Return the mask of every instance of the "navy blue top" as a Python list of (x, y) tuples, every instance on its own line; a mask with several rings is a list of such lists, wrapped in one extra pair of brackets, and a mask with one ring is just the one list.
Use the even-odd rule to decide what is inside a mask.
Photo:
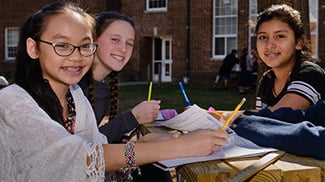
[(309, 101), (312, 106), (322, 99), (325, 99), (325, 73), (324, 69), (320, 67), (320, 66), (309, 61), (305, 61), (303, 62), (297, 62), (294, 67), (285, 86), (278, 96), (275, 97), (272, 90), (274, 85), (275, 77), (274, 73), (272, 69), (264, 73), (260, 81), (256, 99), (256, 108), (258, 109), (265, 108), (269, 106), (274, 106), (285, 94), (290, 93), (294, 93), (303, 97)]
[(238, 135), (248, 139), (261, 146), (276, 148), (293, 154), (304, 156), (312, 157), (316, 159), (325, 160), (325, 107), (325, 100), (321, 100), (317, 104), (312, 106), (305, 111), (299, 110), (293, 110), (289, 108), (282, 108), (272, 112), (267, 109), (264, 109), (258, 112), (246, 111), (244, 116), (235, 122), (235, 126), (234, 129)]
[[(107, 138), (109, 143), (117, 143), (121, 141), (126, 133), (127, 133), (139, 126), (139, 124), (136, 119), (131, 112), (131, 110), (129, 109), (117, 115), (111, 120), (106, 124), (100, 127), (99, 126), (99, 131), (104, 134)], [(107, 83), (99, 82), (94, 80), (95, 93), (94, 110), (97, 122), (98, 125), (104, 117), (109, 106), (109, 87)], [(84, 77), (78, 84), (82, 89), (86, 97), (89, 99), (88, 86), (87, 81)]]
[(237, 55), (230, 53), (232, 54), (228, 54), (224, 59), (220, 68), (219, 73), (225, 75), (229, 75), (231, 71), (235, 64), (239, 62), (239, 59), (235, 56)]

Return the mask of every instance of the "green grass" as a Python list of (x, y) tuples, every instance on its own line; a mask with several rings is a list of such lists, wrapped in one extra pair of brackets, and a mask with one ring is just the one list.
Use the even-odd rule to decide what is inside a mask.
[[(192, 104), (196, 104), (201, 107), (206, 109), (211, 106), (219, 110), (233, 110), (244, 96), (247, 100), (241, 109), (253, 109), (255, 102), (255, 90), (251, 90), (244, 94), (238, 94), (238, 91), (236, 87), (237, 82), (233, 82), (228, 89), (223, 89), (222, 84), (218, 85), (218, 89), (213, 89), (211, 83), (185, 84), (184, 87), (188, 96), (188, 97)], [(179, 87), (177, 83), (164, 83), (159, 85), (157, 84), (153, 84), (152, 91), (152, 99), (161, 99), (161, 109), (176, 109), (178, 113), (183, 111), (186, 104), (183, 96)], [(119, 110), (120, 112), (129, 108), (131, 108), (142, 101), (147, 99), (148, 90), (149, 84), (144, 84), (142, 85), (128, 85), (119, 87)]]

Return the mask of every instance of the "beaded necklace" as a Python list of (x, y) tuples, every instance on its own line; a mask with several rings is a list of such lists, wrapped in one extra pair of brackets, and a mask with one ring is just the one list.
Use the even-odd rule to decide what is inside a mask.
[(67, 103), (69, 116), (68, 117), (63, 119), (64, 125), (64, 126), (68, 132), (71, 132), (69, 133), (74, 134), (74, 128), (75, 124), (76, 120), (75, 122), (76, 117), (75, 104), (71, 93), (69, 89), (67, 95), (66, 93), (66, 97)]

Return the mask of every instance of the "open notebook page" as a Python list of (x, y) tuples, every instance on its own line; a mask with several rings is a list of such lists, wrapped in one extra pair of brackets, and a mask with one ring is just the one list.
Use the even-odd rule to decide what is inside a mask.
[[(220, 151), (215, 152), (208, 156), (200, 157), (181, 158), (161, 161), (157, 163), (158, 166), (164, 168), (170, 168), (189, 163), (205, 161), (221, 159), (227, 159), (232, 158), (245, 157), (258, 156), (272, 151), (276, 151), (276, 149), (270, 148), (261, 147), (246, 139), (237, 135), (234, 131), (229, 128), (225, 128), (229, 135), (228, 141), (226, 145), (222, 147)], [(179, 114), (175, 117), (167, 121), (162, 122), (161, 125), (174, 129), (185, 131), (192, 131), (198, 129), (205, 129), (207, 128), (219, 130), (222, 127), (223, 123), (212, 116), (205, 110), (194, 104), (191, 108)]]

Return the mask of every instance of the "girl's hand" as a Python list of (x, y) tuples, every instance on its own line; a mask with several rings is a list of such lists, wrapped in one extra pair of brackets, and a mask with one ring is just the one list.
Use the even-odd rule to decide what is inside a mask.
[(181, 137), (177, 138), (178, 142), (177, 146), (179, 147), (183, 156), (181, 157), (199, 156), (203, 156), (211, 154), (214, 151), (218, 151), (223, 146), (227, 143), (228, 134), (226, 132), (222, 131), (218, 131), (207, 129), (203, 129), (205, 130), (198, 130), (181, 136)]
[(161, 101), (159, 100), (151, 100), (150, 102), (146, 101), (144, 101), (135, 106), (131, 111), (134, 116), (137, 120), (139, 124), (149, 123), (153, 122), (158, 115), (159, 113), (160, 105)]

